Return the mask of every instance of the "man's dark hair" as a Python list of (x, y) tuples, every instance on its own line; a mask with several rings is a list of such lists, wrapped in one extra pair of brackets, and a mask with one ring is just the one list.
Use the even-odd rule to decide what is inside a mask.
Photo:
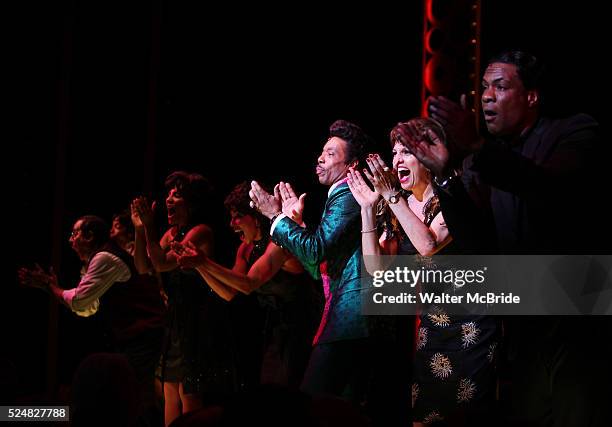
[(82, 221), (80, 227), (81, 234), (87, 238), (92, 238), (92, 246), (95, 248), (99, 248), (110, 240), (110, 227), (102, 218), (92, 215), (86, 215), (79, 218), (78, 220)]
[(511, 64), (516, 66), (518, 75), (522, 82), (526, 90), (538, 90), (542, 89), (543, 77), (545, 70), (544, 64), (533, 55), (525, 51), (519, 50), (507, 50), (495, 55), (488, 60), (488, 65), (498, 62), (499, 63)]
[(346, 163), (348, 164), (356, 160), (360, 163), (369, 148), (374, 146), (373, 140), (356, 124), (343, 120), (337, 120), (329, 127), (329, 138), (334, 137), (340, 138), (346, 141), (348, 149)]
[(205, 207), (207, 200), (209, 203), (212, 196), (212, 187), (207, 179), (201, 175), (196, 173), (190, 173), (183, 171), (174, 171), (165, 179), (165, 187), (168, 192), (174, 188), (176, 188), (186, 203), (190, 210), (190, 222), (194, 224), (206, 222), (207, 218)]

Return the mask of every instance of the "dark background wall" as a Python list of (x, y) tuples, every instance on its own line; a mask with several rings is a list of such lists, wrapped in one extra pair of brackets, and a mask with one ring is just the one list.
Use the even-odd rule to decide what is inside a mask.
[[(10, 116), (5, 187), (11, 246), (2, 307), (2, 356), (11, 360), (19, 379), (21, 394), (37, 393), (44, 388), (48, 298), (44, 293), (16, 288), (14, 266), (51, 262), (54, 233), (62, 239), (57, 251), (64, 286), (75, 286), (78, 264), (67, 243), (70, 226), (77, 217), (90, 212), (106, 217), (126, 207), (133, 197), (143, 193), (161, 200), (162, 179), (171, 171), (179, 168), (208, 175), (222, 197), (240, 180), (256, 178), (272, 183), (282, 179), (295, 183), (299, 190), (309, 192), (307, 215), (316, 222), (325, 190), (316, 185), (313, 167), (330, 123), (339, 117), (358, 122), (379, 141), (379, 149), (388, 152), (387, 133), (396, 122), (418, 114), (420, 105), (422, 26), (422, 3), (416, 0), (393, 6), (377, 5), (315, 6), (307, 2), (285, 6), (211, 5), (156, 0), (149, 3), (60, 1), (24, 5), (16, 12), (7, 55), (11, 78)], [(525, 47), (544, 57), (549, 64), (552, 91), (549, 103), (558, 114), (582, 111), (593, 114), (607, 128), (603, 99), (608, 93), (601, 42), (606, 28), (604, 6), (594, 0), (565, 4), (519, 0), (482, 0), (482, 57), (506, 47)], [(77, 319), (60, 306), (59, 371), (60, 381), (68, 383), (76, 362), (95, 344), (83, 336), (92, 328), (92, 319)], [(230, 264), (237, 241), (224, 226), (217, 226), (218, 259)], [(227, 222), (219, 202), (211, 206), (220, 224)]]

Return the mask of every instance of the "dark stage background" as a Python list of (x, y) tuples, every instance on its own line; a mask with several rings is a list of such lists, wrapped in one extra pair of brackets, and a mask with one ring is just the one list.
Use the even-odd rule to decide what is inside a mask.
[[(220, 194), (211, 206), (217, 217), (218, 260), (230, 265), (238, 240), (229, 231), (220, 199), (239, 181), (253, 178), (275, 184), (280, 178), (294, 183), (299, 191), (308, 191), (307, 216), (316, 223), (326, 191), (317, 185), (313, 167), (330, 123), (340, 117), (360, 123), (388, 154), (387, 133), (396, 122), (419, 114), (420, 104), (422, 41), (422, 1), (409, 1), (391, 6), (375, 5), (318, 6), (303, 2), (282, 6), (189, 3), (156, 0), (149, 3), (64, 1), (23, 5), (15, 15), (16, 26), (9, 39), (9, 65), (15, 76), (8, 82), (16, 97), (10, 97), (11, 120), (10, 155), (3, 156), (10, 172), (5, 181), (10, 238), (9, 262), (2, 301), (2, 361), (9, 383), (16, 382), (18, 396), (33, 396), (44, 392), (47, 372), (47, 338), (48, 296), (38, 291), (18, 289), (15, 278), (16, 265), (59, 263), (63, 286), (74, 287), (79, 265), (67, 242), (71, 225), (78, 216), (92, 212), (106, 218), (126, 207), (133, 197), (143, 193), (162, 201), (162, 180), (171, 170), (182, 169), (208, 175)], [(607, 29), (603, 2), (585, 1), (566, 4), (520, 0), (482, 0), (482, 59), (505, 47), (523, 47), (543, 56), (549, 64), (552, 92), (549, 104), (557, 114), (585, 111), (599, 119), (608, 135), (603, 99), (609, 94), (604, 54), (600, 46)], [(60, 383), (69, 384), (76, 364), (95, 346), (92, 319), (79, 319), (60, 306), (57, 373)]]

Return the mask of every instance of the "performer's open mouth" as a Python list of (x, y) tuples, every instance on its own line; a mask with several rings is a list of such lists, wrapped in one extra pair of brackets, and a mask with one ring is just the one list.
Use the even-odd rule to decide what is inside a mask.
[(410, 169), (400, 168), (398, 170), (398, 177), (401, 183), (405, 182), (408, 180), (411, 173)]

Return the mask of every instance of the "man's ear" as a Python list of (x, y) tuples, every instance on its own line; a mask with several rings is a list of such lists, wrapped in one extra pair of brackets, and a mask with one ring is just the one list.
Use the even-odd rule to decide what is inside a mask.
[(93, 240), (94, 239), (93, 232), (90, 231), (86, 233), (82, 232), (82, 239), (89, 243), (91, 243)]
[(537, 90), (529, 90), (527, 93), (527, 99), (529, 108), (534, 108), (538, 106), (539, 106), (539, 94)]

